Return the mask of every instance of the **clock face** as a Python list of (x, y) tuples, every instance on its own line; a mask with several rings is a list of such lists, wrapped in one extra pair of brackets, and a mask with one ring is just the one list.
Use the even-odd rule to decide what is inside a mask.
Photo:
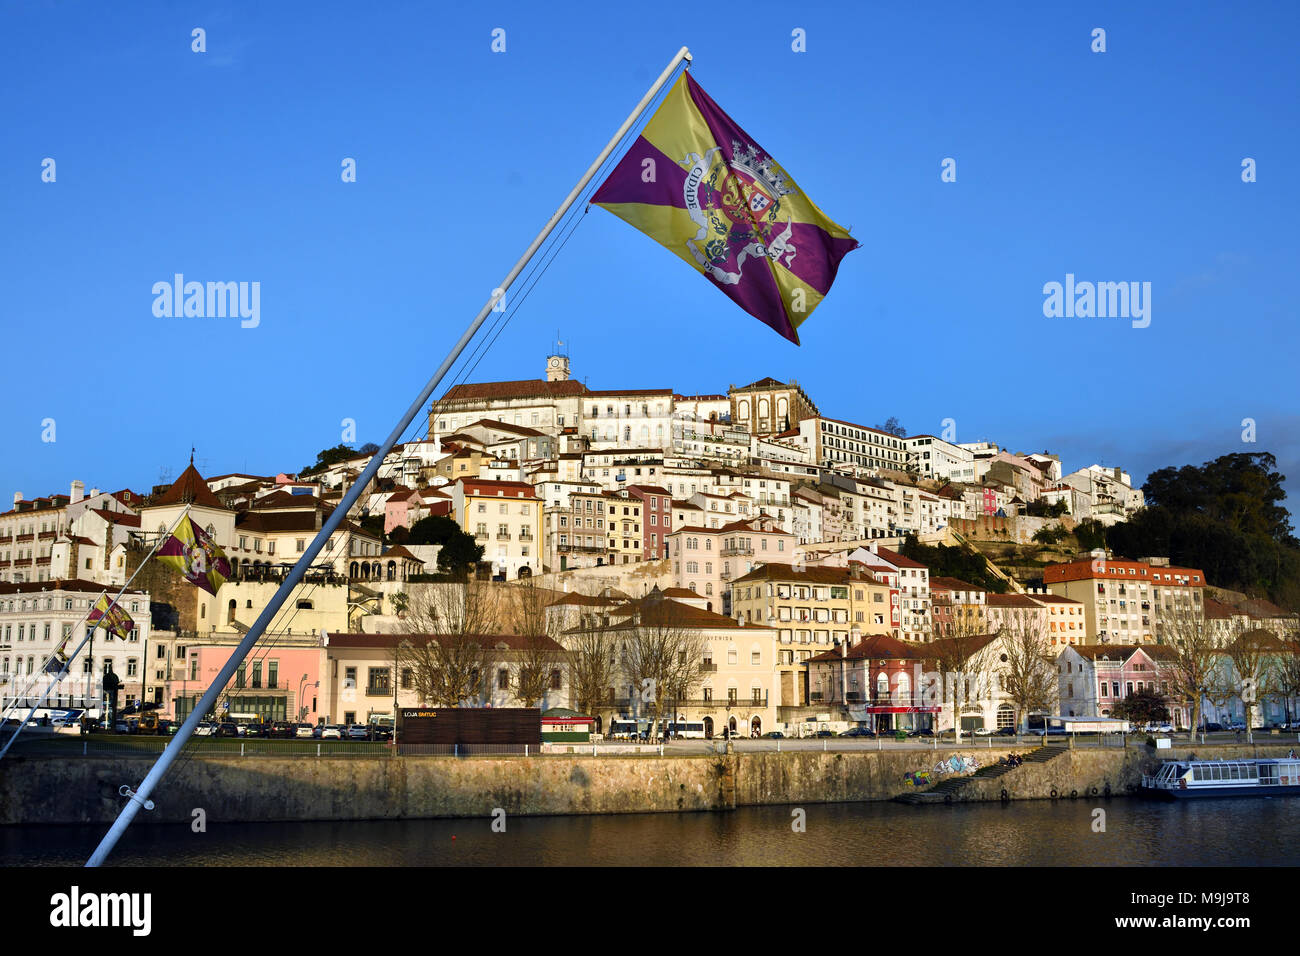
[(551, 366), (558, 368), (560, 364), (560, 358), (552, 358), (550, 362)]

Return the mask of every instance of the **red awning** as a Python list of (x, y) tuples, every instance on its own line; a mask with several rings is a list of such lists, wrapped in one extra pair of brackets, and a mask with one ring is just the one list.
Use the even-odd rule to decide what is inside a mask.
[(880, 714), (897, 714), (928, 713), (937, 714), (941, 712), (941, 708), (937, 707), (905, 707), (883, 706), (869, 706), (865, 708), (867, 713)]

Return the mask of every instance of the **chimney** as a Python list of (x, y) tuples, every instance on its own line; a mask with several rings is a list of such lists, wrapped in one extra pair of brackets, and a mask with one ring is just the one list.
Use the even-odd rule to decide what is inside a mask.
[(23, 494), (20, 492), (15, 492), (13, 496), (13, 502), (16, 508), (19, 504), (19, 503), (23, 501)]
[(840, 646), (842, 659), (847, 659), (848, 643), (847, 641), (840, 643)]
[(70, 490), (70, 504), (75, 504), (83, 500), (84, 494), (84, 483), (79, 480), (72, 480)]
[(92, 488), (89, 494), (89, 497), (94, 497), (100, 494), (100, 489), (96, 488)]

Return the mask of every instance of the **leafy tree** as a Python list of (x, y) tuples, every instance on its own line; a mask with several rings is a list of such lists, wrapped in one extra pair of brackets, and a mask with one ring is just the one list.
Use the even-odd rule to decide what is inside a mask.
[(941, 576), (952, 577), (969, 582), (989, 592), (1000, 593), (1006, 591), (1006, 583), (989, 571), (986, 560), (981, 554), (968, 551), (958, 546), (930, 546), (921, 544), (915, 535), (909, 535), (899, 549), (902, 555), (925, 565), (930, 569), (931, 576)]
[(1058, 525), (1045, 527), (1040, 529), (1033, 535), (1032, 540), (1047, 545), (1051, 545), (1057, 543), (1069, 534)]
[(379, 445), (373, 442), (369, 442), (361, 446), (357, 453), (359, 455), (373, 455), (379, 451)]
[(385, 518), (383, 514), (369, 515), (362, 518), (358, 523), (361, 528), (378, 538), (382, 540), (384, 536), (384, 527)]
[(1087, 519), (1077, 524), (1073, 532), (1079, 547), (1080, 551), (1091, 551), (1105, 547), (1107, 539), (1105, 526), (1095, 519)]
[(438, 556), (437, 563), (440, 570), (458, 577), (468, 577), (483, 557), (483, 547), (477, 544), (473, 536), (459, 531), (458, 533), (444, 542)]
[(1161, 723), (1169, 720), (1169, 712), (1165, 698), (1152, 688), (1145, 687), (1124, 698), (1112, 708), (1111, 716), (1118, 719), (1128, 720), (1140, 726), (1149, 723)]
[(1161, 469), (1151, 474), (1143, 488), (1148, 505), (1128, 522), (1114, 526), (1107, 534), (1107, 543), (1115, 553), (1133, 557), (1152, 554), (1168, 555), (1174, 564), (1201, 568), (1215, 585), (1256, 594), (1265, 594), (1278, 603), (1293, 604), (1300, 596), (1300, 544), (1293, 535), (1282, 486), (1285, 477), (1275, 471), (1275, 456), (1263, 452), (1225, 455), (1203, 465)]
[(330, 448), (324, 449), (319, 452), (315, 463), (302, 469), (299, 473), (300, 476), (314, 474), (342, 461), (357, 457), (359, 453), (344, 443)]
[(442, 545), (459, 533), (462, 533), (460, 526), (450, 517), (443, 515), (433, 515), (418, 520), (411, 527), (407, 539), (407, 543), (413, 545)]

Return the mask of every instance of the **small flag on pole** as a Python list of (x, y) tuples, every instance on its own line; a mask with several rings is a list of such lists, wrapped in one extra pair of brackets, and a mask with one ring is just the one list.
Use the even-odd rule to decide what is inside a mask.
[(103, 627), (112, 635), (127, 639), (135, 627), (134, 620), (115, 602), (110, 603), (107, 594), (102, 594), (87, 618), (87, 622), (97, 627)]
[(222, 584), (231, 574), (231, 567), (223, 552), (207, 534), (193, 524), (189, 516), (185, 515), (170, 538), (158, 551), (159, 560), (174, 567), (192, 584), (214, 595)]
[(712, 101), (688, 73), (682, 73), (632, 147), (591, 199), (665, 246), (704, 275), (745, 310), (797, 345), (797, 328), (829, 292), (841, 259), (859, 243), (814, 205), (782, 167)]

